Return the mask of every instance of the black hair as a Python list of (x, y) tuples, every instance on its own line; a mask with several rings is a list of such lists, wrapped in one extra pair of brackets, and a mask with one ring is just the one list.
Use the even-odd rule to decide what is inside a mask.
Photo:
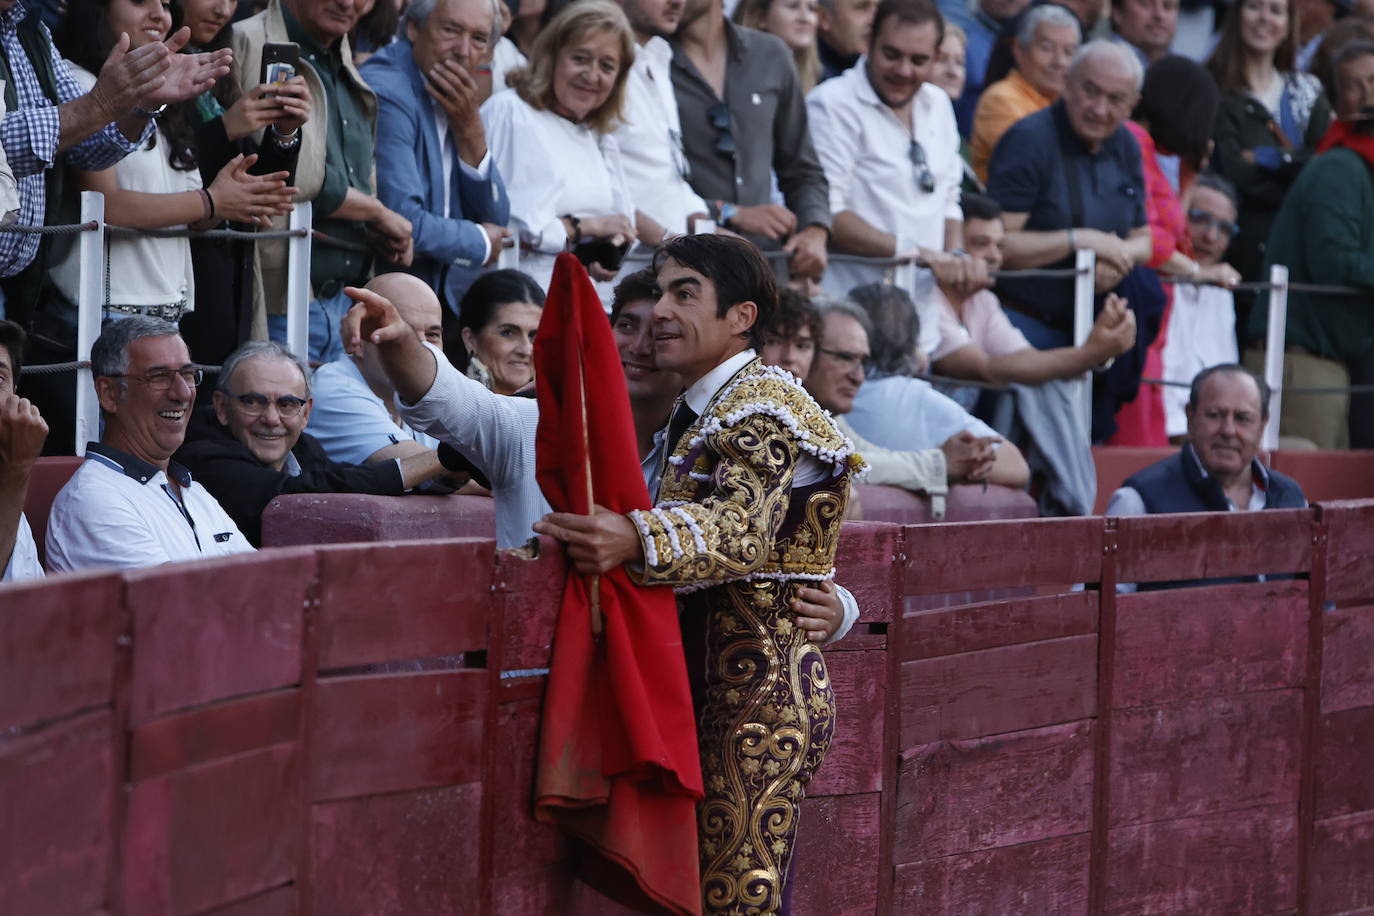
[(930, 22), (935, 23), (937, 32), (935, 47), (939, 48), (943, 41), (945, 30), (945, 22), (938, 6), (931, 0), (881, 0), (875, 12), (870, 33), (870, 49), (877, 38), (883, 24), (888, 18), (895, 18), (901, 23), (917, 26)]
[(610, 322), (614, 325), (622, 309), (629, 304), (645, 300), (657, 300), (659, 296), (655, 271), (650, 267), (645, 267), (624, 276), (614, 288), (610, 316)]
[(1193, 379), (1190, 388), (1188, 406), (1190, 410), (1196, 410), (1203, 385), (1211, 376), (1219, 374), (1231, 374), (1245, 376), (1251, 378), (1257, 386), (1260, 397), (1261, 419), (1268, 420), (1271, 395), (1271, 391), (1265, 380), (1244, 366), (1233, 363), (1215, 365), (1200, 371)]
[(997, 201), (987, 195), (972, 193), (962, 195), (961, 204), (964, 220), (1000, 220), (1003, 215), (1003, 209)]
[(1204, 188), (1212, 190), (1223, 195), (1232, 203), (1233, 207), (1239, 208), (1238, 193), (1234, 184), (1228, 179), (1218, 173), (1211, 171), (1207, 171), (1197, 176), (1194, 181), (1192, 187), (1197, 188)]
[(0, 344), (8, 353), (11, 372), (16, 388), (23, 363), (28, 336), (22, 326), (10, 320), (0, 319)]
[[(110, 31), (108, 23), (109, 0), (68, 0), (66, 15), (54, 38), (54, 44), (63, 57), (92, 74), (98, 74), (119, 37)], [(195, 99), (169, 106), (158, 120), (158, 130), (166, 140), (168, 161), (175, 170), (190, 171), (197, 169), (196, 144), (192, 119)], [(155, 133), (153, 143), (158, 141)]]
[(1162, 152), (1177, 155), (1196, 172), (1204, 167), (1221, 98), (1221, 92), (1209, 71), (1200, 64), (1180, 55), (1168, 55), (1155, 62), (1146, 71), (1140, 98), (1135, 111), (1135, 117), (1146, 122), (1152, 139)]
[(459, 371), (466, 371), (469, 364), (469, 357), (460, 332), (465, 328), (471, 330), (474, 335), (479, 334), (493, 319), (496, 311), (500, 306), (514, 302), (529, 302), (542, 308), (545, 302), (545, 293), (536, 281), (528, 275), (516, 269), (500, 269), (483, 274), (474, 281), (460, 301), (458, 321), (450, 324), (445, 335), (444, 346), (445, 354)]
[(793, 338), (803, 329), (809, 330), (813, 341), (819, 343), (821, 337), (822, 319), (821, 312), (812, 300), (800, 292), (788, 286), (780, 290), (778, 305), (771, 322), (764, 329), (765, 334), (786, 338)]
[(751, 300), (757, 306), (757, 316), (749, 332), (750, 345), (761, 346), (763, 330), (770, 326), (778, 306), (778, 289), (769, 264), (755, 245), (739, 237), (710, 234), (676, 236), (661, 244), (654, 254), (653, 267), (656, 275), (668, 259), (674, 260), (712, 281), (717, 301), (717, 317), (723, 318), (735, 304)]

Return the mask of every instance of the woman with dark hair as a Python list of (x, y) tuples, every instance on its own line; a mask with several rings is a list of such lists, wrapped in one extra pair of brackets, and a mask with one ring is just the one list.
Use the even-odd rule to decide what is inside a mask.
[[(295, 191), (287, 185), (285, 170), (258, 176), (249, 172), (257, 157), (233, 154), (204, 182), (200, 171), (195, 125), (202, 97), (155, 113), (157, 128), (148, 143), (108, 169), (99, 171), (72, 170), (77, 187), (104, 193), (106, 222), (133, 229), (211, 228), (226, 220), (250, 224), (266, 224), (272, 215), (289, 212)], [(196, 308), (196, 287), (188, 238), (112, 237), (106, 242), (107, 274), (105, 308), (107, 318), (140, 313), (176, 322)], [(166, 39), (173, 23), (169, 6), (161, 0), (71, 0), (64, 26), (56, 38), (56, 46), (72, 64), (72, 75), (88, 90), (120, 35), (128, 35), (130, 50)], [(70, 300), (76, 299), (77, 269), (75, 256), (70, 256), (54, 269), (54, 282)], [(231, 351), (237, 340), (227, 342)]]
[(544, 293), (533, 279), (518, 270), (502, 269), (481, 275), (466, 292), (460, 304), (460, 316), (453, 332), (445, 333), (445, 354), (456, 368), (497, 394), (512, 395), (533, 381), (532, 345), (545, 300)]
[[(1193, 256), (1192, 246), (1180, 199), (1207, 162), (1213, 145), (1210, 137), (1221, 95), (1207, 69), (1182, 56), (1166, 56), (1148, 67), (1139, 103), (1131, 119), (1125, 123), (1140, 147), (1146, 190), (1146, 211), (1152, 239), (1152, 256), (1147, 265), (1162, 275), (1209, 283), (1231, 289), (1240, 281), (1239, 273), (1226, 262), (1203, 266)], [(1110, 445), (1143, 446), (1167, 446), (1164, 392), (1156, 385), (1141, 385), (1136, 399), (1122, 404), (1116, 415), (1117, 431), (1107, 440)], [(1159, 331), (1145, 353), (1144, 377), (1162, 378), (1163, 357), (1174, 296), (1174, 286), (1164, 285), (1165, 304)]]
[[(255, 174), (288, 173), (287, 184), (293, 184), (300, 143), (300, 128), (310, 117), (312, 98), (304, 79), (298, 76), (270, 87), (264, 83), (243, 93), (232, 75), (225, 76), (181, 112), (189, 118), (197, 164), (204, 183), (209, 183), (235, 155), (257, 154), (258, 162), (249, 170)], [(216, 366), (253, 334), (254, 300), (253, 269), (253, 241), (196, 239), (190, 242), (197, 294), (195, 311), (182, 318), (181, 331), (195, 360)], [(173, 28), (186, 27), (192, 31), (187, 49), (210, 50), (229, 47), (234, 5), (231, 0), (171, 0)], [(251, 230), (251, 224), (233, 227)], [(261, 132), (261, 143), (254, 139)]]
[(1229, 257), (1246, 281), (1263, 279), (1264, 247), (1270, 227), (1288, 188), (1311, 157), (1330, 122), (1330, 107), (1318, 78), (1295, 70), (1297, 33), (1295, 0), (1243, 0), (1229, 8), (1217, 46), (1206, 64), (1223, 94), (1213, 133), (1216, 145), (1214, 167), (1235, 185), (1240, 195), (1240, 231), (1229, 249)]

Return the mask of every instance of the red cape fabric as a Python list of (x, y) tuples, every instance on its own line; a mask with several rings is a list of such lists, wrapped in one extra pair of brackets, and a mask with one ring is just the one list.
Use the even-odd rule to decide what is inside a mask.
[[(644, 905), (645, 899), (674, 914), (700, 914), (701, 903), (695, 808), (702, 786), (694, 716), (675, 601), (672, 589), (638, 587), (621, 568), (600, 577), (599, 596), (605, 631), (599, 642), (592, 635), (589, 579), (569, 570), (562, 598), (544, 704), (536, 783), (536, 817), (579, 836), (604, 858), (583, 872), (604, 892), (630, 905)], [(536, 445), (538, 482), (551, 505), (559, 511), (589, 514), (587, 475), (590, 468), (595, 503), (620, 513), (651, 506), (642, 476), (623, 372), (610, 327), (594, 287), (577, 258), (565, 253), (557, 259), (534, 347), (539, 415)]]

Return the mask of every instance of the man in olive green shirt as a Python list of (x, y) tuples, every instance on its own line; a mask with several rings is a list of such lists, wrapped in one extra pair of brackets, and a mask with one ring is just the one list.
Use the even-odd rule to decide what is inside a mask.
[[(374, 142), (377, 107), (376, 98), (353, 66), (347, 35), (356, 24), (363, 6), (353, 0), (284, 0), (279, 7), (287, 38), (299, 45), (301, 65), (310, 67), (318, 77), (324, 97), (314, 99), (313, 115), (326, 121), (323, 182), (314, 200), (314, 228), (335, 240), (372, 249), (370, 254), (316, 240), (311, 251), (311, 283), (315, 299), (311, 302), (309, 359), (313, 363), (329, 362), (344, 355), (338, 331), (339, 321), (352, 303), (342, 292), (344, 286), (363, 286), (371, 273), (373, 254), (401, 267), (410, 265), (412, 254), (411, 222), (383, 205), (374, 193)], [(269, 316), (273, 339), (285, 340), (285, 316)]]

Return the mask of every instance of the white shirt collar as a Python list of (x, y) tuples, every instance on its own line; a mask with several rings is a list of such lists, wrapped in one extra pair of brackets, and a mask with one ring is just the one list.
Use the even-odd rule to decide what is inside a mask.
[(738, 371), (756, 357), (755, 351), (751, 348), (738, 353), (719, 364), (686, 390), (684, 399), (689, 407), (699, 416), (703, 414), (716, 394), (733, 378)]

